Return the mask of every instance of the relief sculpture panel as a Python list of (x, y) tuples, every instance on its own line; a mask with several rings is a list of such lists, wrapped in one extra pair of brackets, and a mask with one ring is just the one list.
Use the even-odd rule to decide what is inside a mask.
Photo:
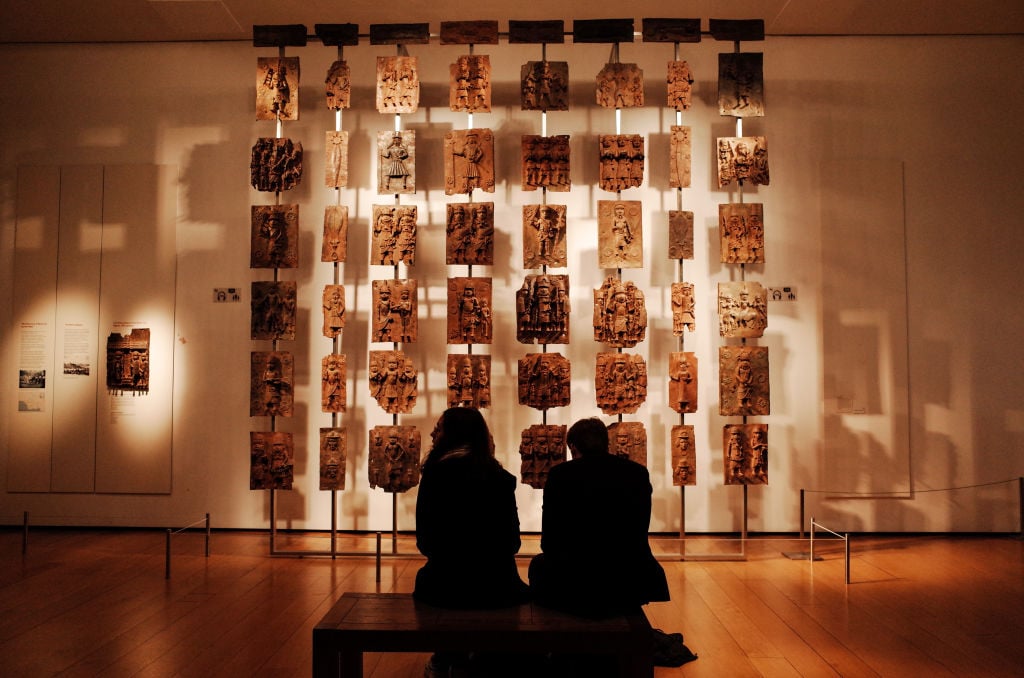
[(570, 404), (571, 389), (570, 376), (571, 378), (570, 362), (563, 356), (556, 353), (533, 353), (518, 360), (518, 395), (520, 404), (541, 410), (546, 410), (553, 407), (562, 407)]
[(540, 268), (544, 266), (563, 267), (567, 265), (566, 221), (566, 205), (532, 204), (523, 206), (523, 268)]
[(536, 135), (522, 135), (522, 189), (528, 191), (544, 188), (551, 191), (560, 192), (569, 191), (571, 187), (569, 135), (544, 136)]
[(527, 275), (522, 286), (516, 294), (517, 339), (520, 343), (569, 344), (569, 318), (570, 308), (568, 275)]
[(753, 416), (770, 414), (769, 366), (767, 347), (747, 346), (723, 346), (719, 349), (720, 415), (725, 416)]
[(494, 265), (494, 202), (475, 202), (473, 203), (449, 203), (446, 207), (446, 265)]
[(693, 284), (688, 282), (673, 282), (671, 288), (671, 301), (673, 317), (673, 335), (682, 336), (685, 331), (693, 332), (695, 328), (695, 301)]
[(674, 486), (683, 486), (696, 485), (696, 461), (694, 435), (694, 427), (690, 425), (674, 425), (671, 429), (671, 442), (672, 476)]
[(250, 268), (298, 268), (298, 236), (299, 208), (298, 204), (283, 204), (281, 205), (252, 205), (251, 210), (251, 245)]
[(521, 110), (560, 111), (568, 110), (568, 61), (530, 61), (521, 66)]
[(250, 416), (292, 416), (293, 410), (294, 376), (294, 363), (292, 353), (276, 351), (265, 352), (261, 351), (252, 351), (251, 356), (250, 383)]
[(673, 410), (681, 414), (697, 412), (698, 404), (698, 363), (696, 354), (692, 352), (670, 352), (669, 357), (669, 403)]
[(647, 316), (644, 294), (632, 281), (622, 281), (615, 277), (611, 276), (606, 279), (601, 288), (594, 290), (594, 310), (593, 314), (594, 340), (614, 347), (629, 348), (644, 340), (647, 326)]
[(721, 336), (731, 338), (754, 338), (762, 336), (767, 325), (767, 291), (760, 283), (747, 281), (718, 283), (718, 311)]
[(345, 313), (346, 307), (344, 285), (327, 284), (322, 294), (322, 307), (323, 321), (322, 334), (328, 338), (339, 337), (345, 325)]
[(416, 279), (388, 279), (372, 281), (373, 310), (371, 331), (374, 342), (410, 343), (418, 340), (418, 316), (417, 283)]
[(764, 263), (764, 240), (763, 203), (730, 203), (719, 205), (719, 214), (720, 258), (721, 263)]
[(640, 201), (614, 201), (598, 200), (598, 265), (602, 268), (639, 268), (643, 266), (642, 205)]
[(251, 340), (294, 340), (297, 302), (297, 283), (293, 281), (254, 281), (251, 285)]
[(386, 492), (403, 493), (419, 484), (419, 475), (421, 438), (419, 431), (413, 426), (374, 426), (369, 433), (368, 477), (371, 488), (381, 488)]
[(767, 472), (768, 452), (768, 424), (735, 424), (723, 426), (723, 450), (725, 477), (724, 481), (726, 485), (745, 485), (768, 484)]
[(109, 392), (116, 395), (127, 391), (136, 394), (148, 393), (150, 385), (150, 328), (132, 328), (127, 335), (112, 331), (107, 339), (106, 352), (107, 371), (106, 376), (106, 384)]
[(491, 130), (482, 128), (463, 130), (455, 130), (447, 132), (444, 137), (445, 179), (445, 195), (469, 194), (474, 190), (481, 190), (487, 192), (494, 192), (494, 138)]
[(467, 406), (480, 409), (490, 407), (491, 402), (490, 385), (491, 356), (484, 354), (447, 354), (447, 375), (448, 407)]
[(447, 337), (447, 344), (490, 344), (492, 340), (492, 282), (490, 278), (475, 277), (448, 278)]
[(418, 70), (418, 56), (378, 56), (376, 63), (377, 76), (376, 105), (378, 112), (385, 114), (400, 114), (415, 113), (418, 108), (420, 89)]
[(299, 57), (257, 57), (256, 102), (256, 120), (297, 120), (299, 111)]
[(340, 491), (345, 489), (346, 464), (347, 460), (347, 432), (345, 428), (320, 428), (319, 443), (319, 474), (320, 480), (319, 487), (320, 491)]
[(636, 63), (607, 63), (599, 73), (596, 79), (596, 103), (603, 108), (617, 108), (644, 107), (644, 95), (643, 72)]
[(293, 485), (294, 449), (292, 432), (250, 432), (250, 490), (278, 489), (291, 490)]
[(374, 265), (387, 265), (392, 266), (401, 263), (408, 265), (414, 265), (417, 239), (417, 207), (406, 205), (373, 205), (370, 263)]
[(399, 350), (381, 351), (370, 351), (369, 378), (370, 394), (384, 411), (393, 414), (409, 414), (415, 406), (418, 395), (418, 376), (411, 359)]
[(351, 82), (351, 69), (344, 60), (336, 60), (329, 67), (325, 80), (325, 92), (327, 109), (336, 111), (350, 108)]
[(667, 67), (667, 106), (678, 111), (688, 110), (692, 103), (692, 87), (694, 80), (688, 62), (684, 61), (669, 61)]
[(378, 177), (377, 194), (415, 194), (415, 158), (415, 130), (404, 130), (402, 131), (377, 131)]
[(669, 210), (668, 259), (681, 259), (690, 260), (694, 259), (694, 218), (692, 211)]
[(348, 219), (348, 207), (339, 205), (330, 205), (325, 207), (321, 253), (321, 261), (327, 263), (337, 263), (344, 262), (347, 257)]
[(718, 187), (722, 188), (734, 181), (742, 182), (746, 181), (755, 185), (769, 185), (769, 172), (766, 140), (762, 135), (753, 137), (726, 137), (718, 138)]
[(522, 483), (536, 489), (543, 489), (546, 483), (548, 473), (552, 467), (566, 460), (567, 456), (565, 437), (566, 437), (566, 425), (545, 425), (530, 425), (532, 426), (522, 430), (519, 451), (521, 462), (520, 476)]
[(455, 63), (450, 64), (450, 77), (449, 98), (450, 110), (472, 113), (479, 112), (491, 112), (491, 69), (489, 55), (460, 55)]
[(645, 165), (645, 148), (643, 136), (638, 134), (601, 134), (599, 138), (599, 187), (607, 191), (616, 192), (642, 185)]
[(736, 117), (763, 117), (765, 112), (763, 70), (763, 53), (754, 53), (725, 52), (719, 53), (718, 102), (720, 115)]
[(322, 358), (321, 367), (321, 411), (329, 413), (341, 413), (347, 410), (347, 363), (345, 354), (330, 354)]
[(647, 463), (647, 434), (642, 422), (617, 422), (608, 425), (609, 443), (609, 453), (615, 456), (627, 458), (646, 467)]
[(635, 354), (600, 352), (596, 358), (596, 405), (607, 415), (634, 413), (647, 398), (647, 372), (646, 363), (642, 356)]
[(303, 152), (301, 142), (295, 142), (287, 138), (262, 137), (252, 146), (250, 169), (252, 187), (263, 192), (282, 192), (297, 186), (301, 180), (303, 168)]
[(670, 130), (670, 161), (669, 184), (670, 188), (681, 188), (690, 187), (691, 183), (691, 128), (687, 126), (673, 125)]
[(348, 131), (326, 131), (325, 136), (325, 188), (343, 188), (347, 186), (348, 182)]

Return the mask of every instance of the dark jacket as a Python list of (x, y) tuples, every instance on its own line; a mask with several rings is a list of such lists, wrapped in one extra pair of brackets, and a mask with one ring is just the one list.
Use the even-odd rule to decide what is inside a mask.
[(417, 573), (414, 598), (437, 606), (461, 608), (501, 607), (519, 604), (527, 599), (529, 590), (518, 574), (515, 557), (520, 547), (519, 521), (515, 496), (516, 478), (492, 458), (475, 459), (455, 453), (424, 469), (419, 488), (416, 510), (417, 547), (428, 561)]
[(543, 553), (535, 558), (530, 567), (531, 594), (541, 603), (585, 614), (610, 614), (654, 601), (670, 599), (664, 570), (653, 556), (648, 541), (652, 490), (647, 469), (633, 461), (608, 454), (593, 454), (557, 465), (550, 470), (544, 491), (541, 546)]

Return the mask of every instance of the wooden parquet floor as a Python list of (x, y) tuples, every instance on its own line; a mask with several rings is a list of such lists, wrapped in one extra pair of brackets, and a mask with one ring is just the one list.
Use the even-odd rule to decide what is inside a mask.
[[(673, 600), (646, 607), (653, 626), (682, 633), (700, 659), (679, 669), (656, 668), (655, 678), (713, 676), (1024, 676), (1024, 543), (1015, 536), (854, 536), (850, 586), (844, 584), (843, 548), (834, 542), (817, 543), (821, 561), (793, 560), (782, 553), (806, 552), (808, 542), (781, 538), (753, 538), (744, 543), (708, 537), (689, 538), (684, 549), (693, 560), (664, 560)], [(344, 591), (411, 592), (419, 557), (384, 557), (378, 584), (374, 557), (269, 557), (268, 534), (260, 532), (214, 532), (211, 557), (204, 557), (201, 533), (185, 533), (174, 536), (171, 579), (165, 579), (165, 533), (152, 530), (39, 529), (32, 532), (23, 556), (21, 530), (0, 530), (0, 676), (309, 676), (311, 671), (311, 628)], [(368, 655), (365, 674), (374, 678), (420, 678), (426, 654)], [(278, 535), (278, 549), (321, 550), (329, 548), (326, 535)], [(373, 553), (374, 535), (340, 535), (338, 550)], [(745, 560), (704, 560), (696, 555), (741, 550)], [(678, 540), (652, 540), (661, 554), (680, 553)], [(414, 553), (412, 537), (399, 538), (399, 553)], [(524, 553), (536, 552), (536, 538), (526, 537)], [(519, 562), (524, 575), (529, 559)]]

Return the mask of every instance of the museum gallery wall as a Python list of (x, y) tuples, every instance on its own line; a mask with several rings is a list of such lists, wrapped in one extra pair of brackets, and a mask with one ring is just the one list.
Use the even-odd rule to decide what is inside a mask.
[[(522, 479), (518, 497), (524, 529), (538, 529), (544, 474), (563, 454), (564, 427), (581, 416), (600, 415), (610, 426), (614, 449), (648, 465), (655, 486), (654, 531), (676, 531), (685, 500), (688, 530), (736, 530), (741, 516), (740, 485), (749, 485), (751, 529), (794, 529), (800, 487), (883, 493), (907, 491), (912, 468), (907, 392), (907, 293), (900, 162), (862, 155), (809, 161), (802, 141), (824, 134), (820, 123), (799, 118), (814, 103), (793, 90), (803, 52), (790, 41), (716, 41), (706, 33), (697, 44), (648, 40), (510, 44), (505, 32), (493, 43), (450, 42), (326, 45), (312, 37), (304, 47), (209, 47), (224, 70), (201, 69), (171, 46), (154, 67), (180, 90), (191, 92), (195, 110), (161, 87), (141, 84), (137, 96), (160, 99), (166, 120), (118, 150), (116, 131), (102, 131), (111, 116), (87, 112), (85, 138), (101, 152), (58, 152), (21, 165), (48, 164), (67, 177), (81, 164), (178, 166), (176, 243), (152, 248), (156, 257), (177, 266), (174, 298), (161, 310), (123, 306), (150, 273), (130, 267), (97, 294), (116, 309), (91, 318), (94, 403), (175, 403), (145, 419), (170, 424), (165, 451), (174, 480), (125, 499), (84, 494), (135, 491), (56, 480), (88, 454), (53, 438), (38, 446), (50, 478), (32, 489), (17, 486), (13, 425), (9, 430), (5, 513), (35, 502), (54, 522), (177, 523), (208, 510), (232, 527), (266, 527), (272, 487), (279, 526), (329, 528), (331, 491), (338, 492), (341, 529), (385, 529), (412, 529), (417, 459), (426, 449), (434, 419), (449, 404), (481, 406), (494, 431), (499, 460)], [(59, 392), (77, 384), (64, 365), (42, 390), (52, 403), (50, 419), (65, 427), (74, 420), (58, 410)], [(856, 184), (848, 200), (871, 224), (820, 200), (822, 185)], [(19, 211), (17, 290), (36, 280), (23, 240)], [(112, 464), (132, 481), (131, 461), (161, 447), (148, 441)], [(121, 58), (116, 77), (146, 83), (153, 73)], [(876, 246), (900, 266), (874, 266), (867, 282), (855, 273), (873, 260)], [(847, 260), (850, 269), (822, 279), (821, 256)], [(849, 358), (887, 363), (865, 379)], [(126, 433), (125, 420), (99, 416), (99, 427)], [(853, 226), (831, 241), (821, 220)], [(886, 518), (855, 511), (857, 524), (866, 527)], [(771, 172), (742, 175), (763, 165), (769, 147)], [(149, 329), (149, 357), (141, 355), (142, 329)], [(37, 386), (27, 365), (23, 393)], [(102, 253), (116, 252), (116, 241), (105, 237)]]

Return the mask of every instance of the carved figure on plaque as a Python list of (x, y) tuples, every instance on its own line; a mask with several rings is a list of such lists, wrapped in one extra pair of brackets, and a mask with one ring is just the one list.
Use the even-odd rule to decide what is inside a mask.
[(560, 111), (568, 110), (568, 62), (560, 61), (553, 62), (545, 61), (530, 61), (521, 66), (521, 110)]
[(609, 453), (615, 456), (627, 458), (643, 466), (647, 467), (647, 434), (642, 422), (617, 422), (608, 425), (609, 445)]
[(596, 405), (606, 414), (622, 414), (635, 412), (646, 399), (647, 391), (647, 372), (646, 363), (642, 356), (635, 354), (600, 352), (596, 358)]
[(647, 326), (647, 316), (644, 293), (631, 281), (624, 282), (610, 275), (605, 281), (602, 286), (594, 291), (594, 311), (593, 315), (594, 339), (614, 347), (632, 347), (644, 340)]
[(448, 407), (470, 406), (480, 409), (489, 407), (491, 403), (490, 380), (491, 356), (476, 354), (448, 354), (447, 358), (448, 390)]
[(319, 443), (319, 474), (320, 478), (319, 489), (323, 491), (340, 491), (345, 489), (346, 464), (347, 460), (347, 432), (345, 428), (320, 428)]
[(720, 115), (738, 117), (764, 117), (765, 104), (764, 99), (763, 53), (719, 53), (718, 102)]
[(370, 351), (369, 380), (370, 393), (385, 411), (392, 414), (410, 413), (415, 406), (418, 394), (418, 376), (411, 359), (401, 351)]
[(321, 253), (321, 261), (328, 263), (345, 262), (347, 254), (348, 207), (339, 205), (328, 205), (325, 209), (324, 216), (323, 235)]
[(770, 414), (769, 366), (767, 347), (749, 346), (721, 346), (719, 350), (720, 412), (721, 416), (753, 416)]
[(718, 137), (718, 187), (722, 188), (733, 181), (741, 182), (746, 181), (756, 185), (769, 185), (769, 173), (766, 141), (764, 136), (754, 137)]
[(670, 188), (683, 188), (691, 186), (691, 128), (687, 126), (673, 125), (670, 130), (670, 163), (669, 184)]
[(400, 342), (407, 343), (416, 341), (418, 337), (417, 281), (413, 279), (389, 279), (372, 281), (373, 297), (373, 313), (372, 324), (373, 342)]
[(599, 106), (616, 109), (644, 106), (644, 96), (643, 71), (634, 63), (607, 63), (597, 75), (596, 84), (596, 102)]
[(645, 155), (643, 135), (634, 134), (618, 135), (605, 134), (599, 136), (599, 155), (600, 162), (599, 185), (603, 190), (616, 192), (641, 185), (643, 180)]
[(694, 220), (692, 211), (669, 210), (669, 230), (668, 259), (694, 259), (693, 229)]
[(125, 391), (140, 394), (148, 394), (150, 382), (150, 328), (132, 328), (127, 336), (113, 331), (107, 337), (106, 353), (107, 371), (106, 382), (108, 390), (111, 394), (119, 395)]
[(299, 108), (299, 57), (257, 57), (256, 103), (256, 120), (297, 120)]
[(598, 200), (598, 263), (600, 268), (638, 268), (643, 266), (642, 205), (640, 201), (612, 201)]
[(474, 277), (448, 278), (447, 340), (449, 344), (490, 344), (492, 340), (492, 282), (490, 278)]
[(695, 328), (695, 301), (693, 284), (688, 282), (674, 282), (671, 288), (671, 301), (673, 317), (673, 335), (682, 336), (685, 331), (693, 332)]
[(725, 477), (725, 485), (743, 485), (768, 484), (767, 472), (768, 454), (768, 424), (733, 424), (723, 426), (723, 450)]
[(325, 90), (327, 109), (336, 111), (350, 108), (351, 80), (351, 70), (345, 61), (335, 60), (329, 68), (325, 80)]
[(415, 194), (415, 130), (405, 130), (392, 132), (382, 131), (377, 132), (377, 144), (379, 160), (378, 183), (377, 194)]
[(418, 73), (418, 56), (377, 56), (377, 80), (376, 107), (378, 112), (386, 114), (415, 113), (418, 108), (420, 89)]
[(532, 204), (523, 206), (523, 268), (540, 268), (544, 266), (565, 267), (567, 263), (566, 222), (566, 205)]
[(533, 353), (518, 360), (518, 395), (520, 404), (541, 410), (569, 405), (571, 396), (570, 365), (569, 360), (557, 353)]
[(345, 325), (345, 291), (343, 285), (327, 284), (324, 288), (322, 296), (323, 324), (322, 332), (325, 337), (330, 338), (338, 337)]
[(297, 302), (297, 283), (293, 281), (254, 281), (251, 285), (251, 340), (294, 340)]
[(487, 192), (494, 192), (494, 142), (492, 130), (483, 128), (463, 130), (454, 130), (446, 133), (444, 139), (445, 175), (445, 195), (468, 194), (477, 189)]
[(260, 137), (252, 148), (250, 169), (251, 173), (251, 186), (259, 191), (270, 192), (280, 192), (288, 190), (299, 184), (302, 176), (302, 144), (286, 138)]
[(348, 131), (326, 131), (325, 136), (325, 187), (330, 188), (342, 188), (347, 186), (348, 178)]
[(417, 207), (405, 205), (373, 205), (372, 210), (373, 223), (371, 245), (370, 263), (376, 265), (395, 265), (402, 263), (409, 265), (414, 264), (417, 229)]
[(294, 375), (293, 357), (290, 352), (269, 351), (271, 352), (253, 351), (251, 355), (250, 384), (250, 416), (292, 416), (293, 410)]
[(517, 339), (520, 343), (565, 344), (569, 343), (569, 281), (567, 275), (542, 274), (526, 276), (522, 286), (516, 294)]
[(688, 110), (692, 102), (692, 87), (694, 80), (688, 62), (684, 61), (669, 61), (667, 67), (667, 106), (678, 111)]
[(566, 441), (566, 425), (532, 425), (522, 431), (519, 452), (521, 459), (521, 481), (532, 488), (544, 489), (550, 468), (567, 460)]
[(283, 489), (292, 489), (294, 450), (292, 432), (250, 432), (250, 490)]
[(297, 253), (299, 209), (298, 204), (284, 204), (282, 205), (252, 205), (251, 210), (251, 249), (250, 268), (298, 268)]
[(330, 354), (322, 358), (321, 369), (321, 408), (322, 412), (336, 413), (345, 412), (347, 407), (347, 363), (345, 354)]
[(694, 427), (690, 425), (674, 425), (671, 429), (671, 442), (672, 476), (674, 486), (689, 486), (696, 485), (696, 460), (694, 440)]
[(721, 247), (720, 259), (722, 263), (764, 263), (763, 205), (759, 203), (731, 203), (719, 205), (719, 231)]
[(369, 433), (368, 475), (371, 488), (382, 488), (385, 492), (402, 493), (418, 485), (421, 438), (419, 431), (413, 426), (374, 426)]
[(569, 191), (571, 187), (569, 135), (544, 136), (536, 135), (522, 135), (522, 189), (530, 191), (542, 188), (558, 192)]
[(464, 111), (469, 113), (480, 112), (491, 112), (491, 67), (488, 55), (460, 55), (455, 63), (450, 64), (450, 88), (449, 92), (450, 106), (451, 111)]
[(697, 412), (698, 403), (698, 364), (696, 354), (691, 352), (670, 352), (669, 357), (669, 403), (673, 410), (681, 414)]
[(481, 202), (479, 203), (449, 203), (447, 207), (446, 228), (446, 263), (450, 265), (494, 265), (494, 202)]
[(718, 311), (721, 337), (753, 338), (762, 336), (767, 324), (767, 291), (760, 283), (754, 282), (735, 281), (718, 284)]

